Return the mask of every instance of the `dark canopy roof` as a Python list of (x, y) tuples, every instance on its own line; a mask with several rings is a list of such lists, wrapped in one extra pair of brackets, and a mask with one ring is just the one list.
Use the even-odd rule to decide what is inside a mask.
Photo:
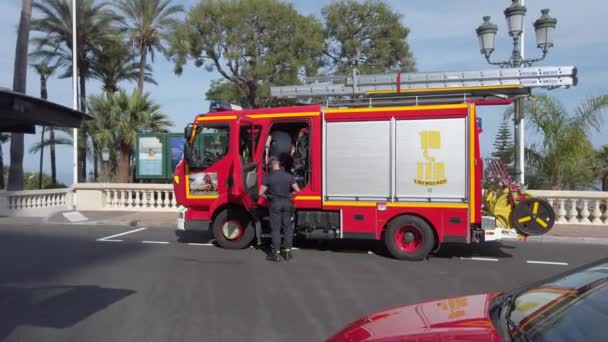
[(9, 90), (0, 89), (0, 132), (35, 133), (35, 125), (46, 126), (69, 127), (79, 128), (82, 121), (92, 119), (90, 115), (58, 104), (46, 101), (33, 97), (13, 92)]

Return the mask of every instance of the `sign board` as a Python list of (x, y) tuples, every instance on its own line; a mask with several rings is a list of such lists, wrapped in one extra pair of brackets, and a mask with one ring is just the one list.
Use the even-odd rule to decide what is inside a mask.
[(138, 136), (137, 143), (137, 149), (136, 153), (137, 161), (136, 165), (137, 170), (136, 174), (138, 178), (166, 178), (164, 163), (166, 159), (164, 154), (165, 138), (163, 134), (150, 134), (142, 135), (144, 134)]
[(168, 170), (169, 176), (174, 173), (177, 164), (181, 161), (183, 153), (183, 148), (186, 140), (182, 134), (177, 133), (175, 134), (169, 134), (167, 139), (168, 143), (167, 145), (168, 149)]

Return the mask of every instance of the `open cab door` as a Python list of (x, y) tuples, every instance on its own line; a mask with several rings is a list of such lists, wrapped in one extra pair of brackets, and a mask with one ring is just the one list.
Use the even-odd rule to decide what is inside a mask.
[(261, 131), (261, 127), (255, 126), (252, 122), (242, 119), (237, 122), (238, 126), (238, 149), (234, 149), (238, 156), (235, 156), (235, 180), (242, 179), (242, 188), (244, 192), (244, 201), (248, 207), (254, 206), (258, 199), (258, 175), (260, 167), (255, 157), (259, 141)]

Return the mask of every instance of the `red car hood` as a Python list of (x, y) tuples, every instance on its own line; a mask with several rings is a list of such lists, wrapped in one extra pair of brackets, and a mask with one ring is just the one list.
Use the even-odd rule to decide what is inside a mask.
[(489, 316), (489, 304), (499, 293), (494, 293), (432, 301), (388, 310), (367, 316), (353, 322), (327, 341), (329, 342), (384, 341), (448, 341), (452, 342), (463, 341), (503, 341), (494, 327)]

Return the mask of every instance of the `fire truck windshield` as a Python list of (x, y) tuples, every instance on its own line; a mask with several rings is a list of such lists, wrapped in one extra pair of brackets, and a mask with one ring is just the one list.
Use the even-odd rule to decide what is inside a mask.
[(209, 167), (224, 157), (228, 153), (229, 143), (229, 125), (207, 125), (197, 127), (195, 139), (191, 143), (187, 143), (184, 150), (184, 156), (189, 166), (194, 169), (200, 169)]

